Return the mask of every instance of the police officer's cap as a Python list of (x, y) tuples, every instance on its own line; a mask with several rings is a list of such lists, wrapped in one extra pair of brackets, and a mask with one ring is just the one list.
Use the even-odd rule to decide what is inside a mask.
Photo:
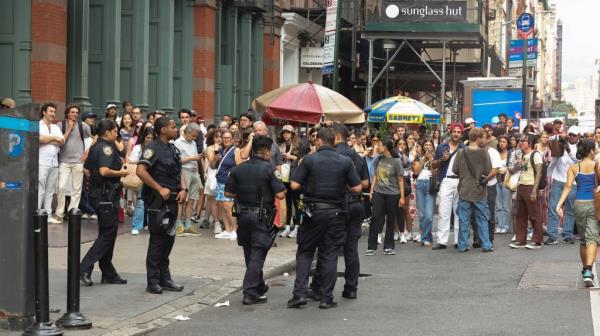
[(252, 150), (253, 152), (257, 152), (266, 149), (270, 149), (272, 145), (273, 141), (271, 138), (264, 136), (257, 136), (253, 138), (252, 146)]

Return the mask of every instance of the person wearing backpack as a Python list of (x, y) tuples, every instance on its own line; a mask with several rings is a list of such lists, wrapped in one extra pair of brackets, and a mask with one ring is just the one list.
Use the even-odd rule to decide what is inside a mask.
[[(516, 242), (509, 245), (511, 248), (520, 249), (518, 248), (537, 249), (542, 248), (543, 242), (543, 228), (540, 219), (539, 194), (540, 182), (543, 178), (543, 158), (541, 154), (533, 149), (537, 141), (537, 136), (533, 134), (524, 134), (520, 141), (520, 147), (524, 155), (517, 164), (521, 171), (518, 185), (516, 193), (515, 207), (516, 213)], [(533, 229), (532, 243), (526, 245), (528, 220), (530, 221)]]
[[(554, 245), (558, 243), (558, 227), (560, 220), (556, 208), (563, 190), (567, 181), (568, 170), (570, 166), (579, 162), (576, 157), (577, 147), (580, 135), (580, 129), (576, 126), (571, 126), (568, 131), (568, 137), (567, 142), (563, 142), (564, 150), (562, 156), (553, 159), (550, 165), (552, 172), (552, 183), (550, 197), (550, 203), (548, 208), (549, 219), (547, 231), (548, 237), (545, 242), (546, 245)], [(562, 233), (563, 243), (570, 244), (574, 244), (573, 233), (574, 235), (574, 205), (576, 194), (576, 188), (573, 188), (563, 204), (564, 206), (563, 232)]]
[[(79, 119), (81, 108), (76, 104), (70, 104), (65, 110), (65, 117), (60, 126), (64, 135), (65, 143), (61, 146), (59, 156), (59, 169), (57, 201), (57, 205), (54, 217), (49, 217), (48, 222), (54, 224), (62, 224), (65, 211), (65, 200), (67, 191), (70, 190), (70, 198), (69, 209), (78, 208), (80, 203), (83, 180), (83, 164), (86, 156), (85, 139), (91, 137), (91, 131), (90, 127)], [(71, 180), (71, 187), (68, 188), (67, 183)]]

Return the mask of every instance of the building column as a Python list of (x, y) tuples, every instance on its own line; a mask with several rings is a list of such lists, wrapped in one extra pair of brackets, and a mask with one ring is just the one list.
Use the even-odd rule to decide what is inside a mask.
[(253, 45), (252, 26), (252, 13), (245, 11), (240, 14), (239, 45), (239, 50), (238, 87), (239, 92), (237, 108), (232, 111), (233, 114), (238, 115), (241, 113), (246, 111), (250, 106), (252, 98), (251, 96), (252, 84), (251, 80), (252, 68), (252, 49)]
[[(67, 2), (59, 1), (31, 0), (31, 11), (32, 15), (31, 24), (31, 94), (33, 101), (41, 103), (51, 101), (58, 104), (58, 111), (63, 111), (66, 102), (67, 64), (67, 18)], [(15, 64), (28, 61), (28, 43), (17, 43), (18, 52)], [(19, 81), (17, 88), (19, 96), (27, 99), (27, 85), (28, 80), (24, 78), (26, 74), (15, 77)], [(18, 4), (25, 3), (29, 1), (14, 1)]]
[(107, 102), (107, 104), (113, 103), (119, 105), (120, 103), (120, 79), (121, 47), (121, 0), (105, 1), (106, 24), (105, 29), (107, 36), (103, 41), (107, 44), (104, 55), (105, 72), (104, 73), (105, 78), (103, 88)]
[(235, 111), (239, 94), (239, 84), (238, 82), (239, 78), (238, 74), (239, 60), (239, 35), (238, 37), (239, 29), (239, 9), (234, 6), (229, 6), (227, 13), (227, 23), (226, 25), (228, 30), (227, 35), (228, 44), (227, 45), (227, 52), (225, 56), (225, 63), (231, 67), (231, 72), (229, 78), (230, 82), (229, 82), (231, 90), (230, 105), (225, 110), (221, 111), (221, 115), (231, 114)]
[(258, 15), (253, 21), (252, 34), (252, 51), (253, 55), (252, 60), (252, 90), (251, 95), (253, 99), (259, 96), (263, 93), (263, 72), (264, 60), (263, 45), (264, 25), (262, 16)]
[(268, 16), (264, 16), (264, 24), (263, 47), (264, 52), (263, 73), (263, 91), (268, 92), (277, 88), (280, 86), (280, 64), (281, 42), (281, 28), (284, 22), (283, 18), (278, 15), (272, 17)]
[(173, 68), (174, 22), (174, 0), (162, 0), (157, 3), (159, 3), (160, 20), (158, 28), (159, 40), (158, 44), (159, 48), (158, 52), (159, 56), (158, 67), (159, 67), (157, 87), (158, 86), (157, 106), (168, 114), (173, 113)]
[(135, 0), (134, 6), (135, 14), (135, 22), (140, 23), (135, 25), (133, 34), (134, 38), (133, 44), (135, 52), (132, 73), (133, 71), (132, 99), (135, 104), (146, 110), (149, 106), (148, 96), (149, 86), (149, 74), (148, 70), (149, 66), (149, 33), (150, 7), (149, 0)]
[(193, 63), (193, 109), (197, 111), (198, 115), (206, 119), (213, 119), (215, 108), (215, 91), (216, 67), (219, 61), (216, 51), (217, 21), (217, 8), (214, 0), (211, 0), (194, 8), (194, 40)]
[(91, 111), (92, 107), (89, 96), (88, 89), (88, 52), (89, 30), (89, 0), (68, 0), (68, 28), (67, 59), (67, 97), (68, 101), (79, 104), (83, 111)]

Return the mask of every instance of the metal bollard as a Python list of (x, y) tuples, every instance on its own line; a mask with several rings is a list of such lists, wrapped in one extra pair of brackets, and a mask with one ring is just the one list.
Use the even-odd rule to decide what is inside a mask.
[(47, 229), (48, 213), (42, 209), (37, 209), (34, 216), (35, 274), (36, 296), (36, 320), (35, 324), (27, 329), (23, 334), (25, 336), (56, 336), (63, 335), (62, 329), (58, 327), (49, 320), (49, 287), (48, 264), (48, 233)]
[(92, 327), (92, 322), (79, 312), (80, 306), (80, 288), (79, 284), (80, 268), (80, 254), (81, 232), (81, 220), (82, 214), (79, 209), (74, 208), (69, 211), (68, 216), (68, 267), (67, 300), (67, 309), (64, 315), (56, 321), (57, 325), (69, 329), (88, 329)]

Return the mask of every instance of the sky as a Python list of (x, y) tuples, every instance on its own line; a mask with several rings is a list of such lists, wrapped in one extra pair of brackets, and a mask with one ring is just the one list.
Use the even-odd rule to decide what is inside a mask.
[(557, 5), (557, 17), (563, 21), (563, 82), (574, 82), (578, 77), (588, 78), (595, 71), (595, 60), (600, 58), (600, 39), (598, 35), (600, 32), (600, 0), (553, 0)]

